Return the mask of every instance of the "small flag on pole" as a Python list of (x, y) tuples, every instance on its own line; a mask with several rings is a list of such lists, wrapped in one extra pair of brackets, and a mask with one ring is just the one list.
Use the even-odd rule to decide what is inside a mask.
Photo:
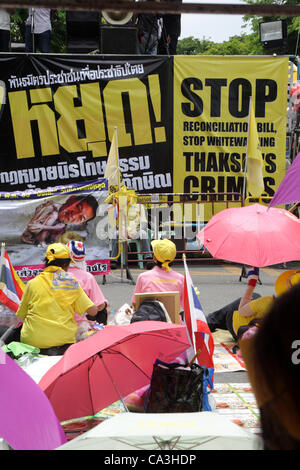
[(16, 312), (19, 306), (20, 302), (25, 286), (25, 285), (16, 272), (11, 264), (7, 251), (6, 251), (3, 243), (1, 248), (0, 285), (0, 301), (9, 308), (15, 312)]
[(250, 110), (249, 121), (248, 140), (246, 161), (247, 169), (247, 188), (248, 192), (250, 192), (252, 196), (259, 196), (263, 193), (264, 189), (263, 170), (263, 160), (257, 130), (257, 124), (255, 119), (254, 110), (252, 104), (252, 100), (250, 100)]
[(198, 364), (214, 369), (213, 359), (214, 345), (214, 341), (201, 306), (199, 299), (197, 295), (184, 257), (185, 278), (184, 287), (184, 315), (185, 321), (191, 341), (195, 351), (196, 352), (200, 351), (197, 357)]
[(119, 165), (118, 151), (117, 138), (117, 132), (115, 128), (114, 132), (108, 157), (105, 171), (104, 178), (108, 180), (109, 194), (119, 191), (121, 183), (121, 177)]

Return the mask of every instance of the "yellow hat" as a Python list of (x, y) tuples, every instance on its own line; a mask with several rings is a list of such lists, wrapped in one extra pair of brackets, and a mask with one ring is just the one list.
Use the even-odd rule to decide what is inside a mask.
[(70, 259), (70, 253), (69, 248), (65, 245), (61, 243), (53, 243), (47, 247), (46, 256), (46, 257), (50, 262), (56, 259)]
[(169, 263), (173, 261), (176, 255), (176, 245), (171, 241), (167, 239), (162, 239), (164, 240), (153, 240), (151, 243), (153, 250), (154, 255), (158, 261), (162, 263), (162, 266), (167, 269), (166, 270), (167, 272), (170, 271)]
[(290, 288), (300, 282), (300, 270), (288, 270), (283, 273), (279, 275), (275, 283), (275, 289), (276, 293), (278, 296), (282, 294), (288, 290)]

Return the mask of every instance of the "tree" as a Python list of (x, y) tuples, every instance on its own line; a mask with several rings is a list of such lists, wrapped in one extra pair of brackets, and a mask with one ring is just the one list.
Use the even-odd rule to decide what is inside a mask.
[(263, 54), (263, 48), (261, 44), (254, 33), (249, 35), (243, 34), (240, 36), (237, 35), (230, 38), (229, 40), (222, 43), (214, 43), (213, 41), (203, 38), (202, 40), (192, 37), (185, 38), (178, 41), (177, 53), (181, 55), (259, 55)]
[(184, 39), (178, 41), (177, 53), (181, 55), (200, 55), (205, 53), (214, 43), (208, 39), (204, 38), (201, 40), (197, 38), (190, 36), (191, 37), (183, 38)]

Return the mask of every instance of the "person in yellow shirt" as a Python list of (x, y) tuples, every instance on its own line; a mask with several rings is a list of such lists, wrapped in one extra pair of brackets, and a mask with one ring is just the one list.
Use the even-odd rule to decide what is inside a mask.
[(20, 305), (16, 313), (17, 317), (24, 319), (21, 331), (21, 342), (34, 346), (40, 349), (41, 354), (52, 355), (62, 355), (70, 345), (76, 342), (77, 325), (74, 316), (75, 312), (82, 314), (86, 313), (96, 317), (98, 309), (85, 293), (76, 279), (67, 273), (71, 259), (68, 247), (60, 243), (53, 243), (47, 247), (44, 271), (26, 284)]
[[(237, 340), (239, 328), (255, 323), (255, 320), (259, 320), (265, 317), (272, 307), (276, 297), (274, 296), (264, 296), (262, 297), (254, 292), (259, 275), (259, 268), (252, 268), (248, 273), (248, 284), (243, 296), (230, 304), (210, 314), (206, 317), (208, 325), (212, 332), (218, 329), (228, 330), (236, 341)], [(288, 270), (281, 274), (277, 279), (275, 283), (275, 291), (278, 297), (291, 287), (300, 282), (300, 271), (294, 270)]]

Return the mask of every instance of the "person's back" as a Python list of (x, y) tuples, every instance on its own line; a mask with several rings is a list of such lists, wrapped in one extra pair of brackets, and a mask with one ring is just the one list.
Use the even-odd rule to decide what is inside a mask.
[(180, 305), (183, 306), (184, 280), (184, 276), (177, 272), (172, 269), (168, 272), (163, 268), (156, 266), (150, 270), (142, 273), (138, 277), (133, 297), (132, 298), (132, 303), (135, 303), (135, 294), (138, 293), (163, 292), (175, 291), (179, 292), (180, 296)]
[[(46, 258), (49, 263), (41, 274), (27, 283), (16, 315), (24, 320), (21, 332), (21, 342), (37, 347), (41, 349), (46, 349), (58, 346), (69, 345), (75, 342), (77, 327), (74, 317), (74, 311), (82, 314), (87, 311), (94, 315), (97, 313), (96, 307), (84, 292), (76, 279), (65, 271), (70, 259), (68, 247), (58, 243), (49, 246), (46, 253)], [(56, 251), (51, 259), (51, 250)], [(58, 266), (59, 262), (64, 267)]]
[(135, 305), (135, 294), (138, 293), (163, 292), (165, 291), (169, 292), (176, 291), (180, 293), (180, 304), (182, 308), (184, 304), (184, 276), (170, 268), (169, 264), (173, 261), (176, 255), (176, 246), (172, 241), (166, 239), (162, 240), (153, 240), (151, 243), (153, 249), (154, 259), (156, 266), (147, 272), (141, 273), (138, 277), (134, 293), (132, 299), (132, 305)]
[[(67, 247), (70, 249), (71, 263), (68, 269), (68, 274), (72, 275), (79, 283), (82, 288), (86, 294), (98, 308), (100, 312), (106, 309), (108, 303), (103, 294), (94, 276), (86, 270), (85, 256), (86, 256), (84, 243), (76, 240), (72, 240), (67, 243)], [(76, 323), (86, 320), (86, 317), (75, 313), (75, 319)]]
[[(53, 266), (45, 269), (40, 275), (28, 282), (28, 287), (25, 295), (30, 297), (26, 319), (21, 332), (21, 341), (25, 343), (41, 348), (47, 348), (56, 345), (60, 345), (74, 342), (74, 335), (77, 329), (73, 314), (73, 305), (75, 306), (78, 295), (78, 282), (70, 275), (62, 269)], [(50, 289), (54, 295), (48, 295)], [(21, 316), (22, 310), (19, 310), (18, 316)], [(38, 335), (35, 334), (38, 330)]]

